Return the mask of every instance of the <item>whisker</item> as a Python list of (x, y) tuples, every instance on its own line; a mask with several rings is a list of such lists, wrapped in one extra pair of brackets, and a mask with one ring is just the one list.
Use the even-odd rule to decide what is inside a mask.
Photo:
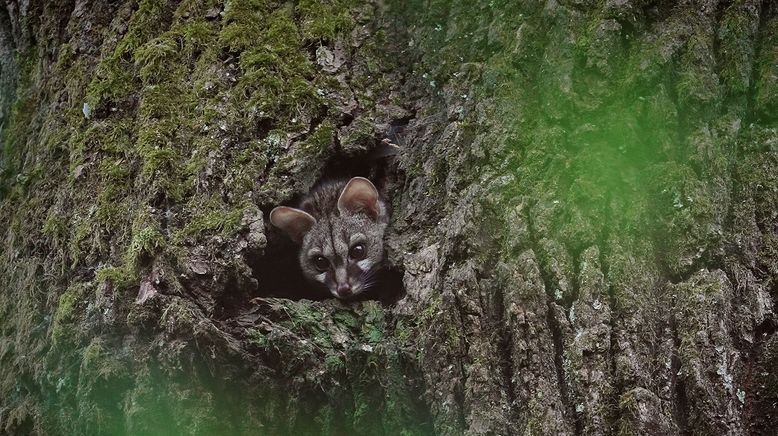
[(359, 279), (362, 284), (361, 292), (367, 291), (373, 288), (380, 283), (380, 273), (383, 269), (378, 265), (374, 265), (371, 269), (361, 272)]
[(360, 279), (361, 281), (366, 282), (372, 279), (373, 279), (376, 274), (376, 269), (372, 269), (370, 270), (365, 271), (361, 274)]

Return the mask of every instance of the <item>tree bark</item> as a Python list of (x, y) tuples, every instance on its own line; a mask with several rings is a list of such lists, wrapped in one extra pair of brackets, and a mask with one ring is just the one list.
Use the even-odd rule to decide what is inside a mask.
[[(0, 235), (0, 430), (10, 434), (735, 434), (773, 434), (778, 417), (778, 338), (775, 311), (778, 274), (778, 8), (770, 1), (421, 1), (119, 0), (110, 2), (7, 0), (0, 9)], [(383, 285), (388, 298), (347, 303), (323, 299), (294, 270), (294, 248), (265, 222), (271, 208), (305, 194), (320, 177), (369, 175), (390, 198), (393, 213), (387, 253), (397, 279)], [(400, 146), (396, 157), (369, 158), (386, 137)]]

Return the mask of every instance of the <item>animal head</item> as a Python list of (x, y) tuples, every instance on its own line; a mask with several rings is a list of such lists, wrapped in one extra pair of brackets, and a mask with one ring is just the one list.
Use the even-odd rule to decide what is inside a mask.
[(299, 260), (302, 271), (308, 279), (325, 285), (333, 296), (344, 299), (358, 295), (373, 286), (384, 257), (383, 239), (388, 220), (387, 211), (374, 185), (364, 177), (354, 177), (350, 181), (311, 192), (301, 209), (282, 206), (274, 208), (270, 215), (271, 223), (282, 230), (294, 241), (300, 244)]

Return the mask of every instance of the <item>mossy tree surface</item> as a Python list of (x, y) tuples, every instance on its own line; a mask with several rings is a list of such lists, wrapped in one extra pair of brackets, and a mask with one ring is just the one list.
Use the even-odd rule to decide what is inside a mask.
[[(0, 428), (11, 434), (757, 434), (772, 431), (778, 387), (775, 303), (778, 290), (778, 8), (764, 1), (431, 1), (423, 2), (216, 0), (85, 2), (6, 1), (0, 14), (0, 190), (3, 245), (0, 266)], [(367, 152), (398, 126), (405, 126), (389, 189), (394, 209), (388, 254), (403, 274), (406, 297), (394, 305), (269, 298), (268, 254), (276, 242), (262, 219), (271, 207), (309, 189), (330, 161)]]

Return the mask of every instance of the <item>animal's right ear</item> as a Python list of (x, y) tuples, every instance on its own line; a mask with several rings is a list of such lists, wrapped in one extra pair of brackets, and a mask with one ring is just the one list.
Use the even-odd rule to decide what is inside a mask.
[(337, 203), (339, 211), (343, 214), (351, 214), (363, 212), (376, 221), (381, 213), (381, 208), (379, 204), (379, 193), (373, 184), (368, 179), (361, 177), (353, 177), (346, 185), (340, 195)]
[(304, 236), (317, 221), (309, 214), (301, 210), (289, 207), (280, 206), (273, 209), (270, 214), (270, 220), (272, 224), (282, 230), (295, 242), (299, 244), (302, 242)]

